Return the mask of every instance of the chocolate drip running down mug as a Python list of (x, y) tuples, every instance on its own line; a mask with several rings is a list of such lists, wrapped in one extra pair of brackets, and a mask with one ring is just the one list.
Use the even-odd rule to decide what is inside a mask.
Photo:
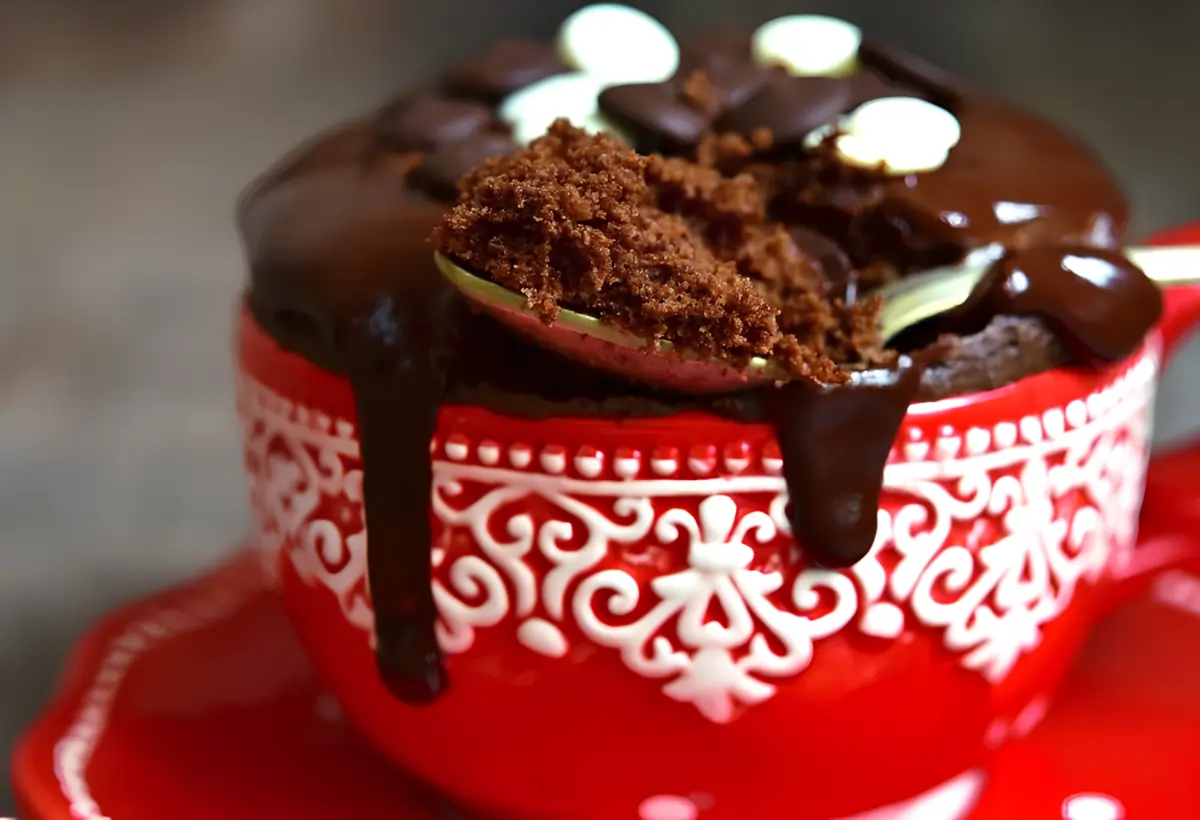
[[(875, 546), (868, 558), (847, 571), (796, 567), (778, 448), (767, 427), (692, 412), (658, 420), (516, 419), (468, 406), (443, 407), (431, 447), (434, 475), (434, 590), (452, 689), (430, 706), (407, 706), (388, 693), (375, 672), (362, 505), (362, 472), (349, 382), (279, 348), (243, 308), (238, 332), (239, 404), (259, 542), (273, 557), (292, 619), (316, 667), (354, 725), (385, 755), (465, 806), (517, 817), (646, 818), (678, 795), (698, 818), (831, 818), (871, 814), (942, 786), (939, 817), (964, 817), (981, 789), (991, 754), (1042, 712), (1092, 623), (1146, 573), (1180, 556), (1142, 552), (1135, 540), (1148, 456), (1153, 395), (1163, 365), (1200, 316), (1200, 288), (1168, 291), (1163, 318), (1132, 357), (1102, 370), (1059, 368), (989, 392), (912, 405), (888, 459)], [(1200, 242), (1198, 224), (1162, 237), (1168, 243)]]

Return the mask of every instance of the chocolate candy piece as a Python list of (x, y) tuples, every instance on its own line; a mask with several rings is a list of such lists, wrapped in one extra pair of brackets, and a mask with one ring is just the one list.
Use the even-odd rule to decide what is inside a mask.
[(673, 148), (677, 149), (694, 145), (709, 126), (709, 119), (701, 112), (681, 99), (679, 90), (672, 82), (615, 86), (603, 91), (598, 98), (601, 111), (634, 137), (638, 149), (644, 152)]
[(547, 77), (566, 72), (568, 68), (550, 44), (529, 40), (510, 39), (497, 42), (482, 54), (457, 66), (445, 75), (442, 85), (448, 93), (480, 100), (493, 105), (510, 94)]
[(903, 85), (889, 80), (867, 66), (860, 66), (859, 71), (846, 79), (851, 84), (855, 107), (875, 99), (891, 97), (910, 97), (926, 100), (927, 96), (911, 86)]
[(434, 198), (452, 202), (457, 196), (457, 182), (468, 172), (481, 165), (490, 157), (510, 154), (519, 147), (508, 135), (495, 132), (481, 132), (442, 145), (425, 157), (409, 176), (409, 184)]
[[(707, 69), (698, 70), (684, 80), (681, 86), (686, 97), (695, 98), (698, 102), (703, 99), (703, 108), (714, 116), (741, 105), (757, 92), (775, 76), (773, 72), (749, 63), (733, 62), (716, 62)], [(707, 90), (705, 95), (694, 94), (690, 89), (701, 84)]]
[(442, 143), (461, 139), (484, 129), (492, 119), (491, 110), (483, 104), (471, 101), (453, 99), (426, 92), (401, 99), (386, 106), (380, 113), (375, 124), (380, 143), (393, 150), (432, 150)]
[(747, 135), (764, 128), (771, 132), (777, 145), (798, 144), (814, 129), (833, 120), (840, 114), (853, 106), (854, 101), (851, 84), (842, 78), (775, 76), (743, 104), (731, 110), (717, 120), (716, 131), (731, 131)]
[(880, 75), (893, 83), (907, 87), (918, 92), (920, 96), (950, 110), (968, 90), (966, 83), (948, 72), (894, 46), (865, 38), (859, 49), (859, 59), (863, 66), (873, 69)]

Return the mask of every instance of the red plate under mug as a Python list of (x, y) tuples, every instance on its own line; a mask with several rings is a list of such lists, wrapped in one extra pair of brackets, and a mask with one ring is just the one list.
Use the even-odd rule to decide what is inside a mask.
[[(21, 820), (256, 820), (279, 817), (291, 820), (482, 820), (483, 815), (468, 815), (416, 785), (366, 748), (315, 676), (288, 622), (271, 566), (245, 552), (217, 570), (179, 587), (130, 603), (95, 626), (78, 644), (52, 702), (21, 738), (13, 758), (13, 782)], [(1200, 665), (1193, 650), (1200, 637), (1200, 560), (1188, 566), (1147, 575), (1149, 589), (1099, 624), (1054, 705), (1035, 701), (1006, 732), (1011, 738), (986, 774), (975, 768), (908, 800), (860, 815), (854, 820), (1157, 820), (1200, 816), (1200, 760), (1192, 752), (1200, 727)], [(1173, 468), (1189, 469), (1187, 482), (1174, 481), (1156, 464), (1147, 491), (1172, 510), (1192, 506), (1191, 513), (1162, 519), (1151, 509), (1141, 522), (1153, 540), (1170, 532), (1181, 539), (1200, 522), (1200, 455), (1200, 449), (1173, 458)], [(717, 809), (709, 794), (648, 796), (628, 820), (704, 820)]]

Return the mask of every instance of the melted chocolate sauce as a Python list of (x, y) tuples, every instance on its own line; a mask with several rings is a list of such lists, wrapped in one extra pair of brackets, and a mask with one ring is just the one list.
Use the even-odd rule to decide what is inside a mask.
[(387, 372), (351, 378), (357, 405), (364, 479), (363, 495), (368, 535), (376, 547), (368, 550), (367, 566), (375, 618), (376, 658), (382, 680), (393, 693), (406, 702), (421, 703), (432, 701), (446, 688), (447, 680), (433, 628), (436, 615), (430, 582), (430, 548), (416, 549), (415, 544), (432, 545), (427, 488), (433, 487), (429, 448), (441, 395), (430, 373), (418, 371), (389, 378)]
[[(367, 120), (351, 123), (291, 156), (247, 190), (238, 217), (252, 272), (247, 302), (260, 324), (285, 347), (349, 378), (354, 391), (362, 451), (369, 570), (380, 673), (390, 689), (404, 700), (423, 704), (448, 685), (434, 631), (436, 614), (430, 585), (431, 467), (428, 449), (440, 406), (446, 401), (479, 404), (508, 414), (646, 416), (698, 409), (773, 423), (783, 453), (794, 531), (808, 553), (825, 566), (850, 566), (872, 547), (884, 463), (906, 410), (921, 383), (923, 361), (906, 360), (895, 372), (866, 372), (850, 387), (822, 388), (797, 382), (740, 395), (701, 399), (667, 393), (588, 370), (516, 338), (490, 320), (467, 312), (441, 281), (424, 242), (445, 207), (429, 197), (449, 194), (447, 170), (430, 186), (414, 168), (451, 166), (434, 158), (478, 155), (481, 134), (503, 146), (504, 125), (486, 121), (479, 107), (434, 98), (424, 106), (444, 116), (436, 123), (405, 119), (390, 143)], [(1126, 221), (1125, 202), (1100, 162), (1085, 148), (1038, 119), (970, 95), (961, 83), (892, 49), (868, 43), (860, 56), (872, 74), (852, 79), (854, 103), (883, 94), (916, 93), (952, 108), (963, 124), (963, 138), (939, 172), (869, 184), (864, 191), (832, 186), (826, 202), (806, 205), (814, 220), (794, 227), (821, 231), (811, 242), (831, 244), (819, 256), (836, 260), (841, 291), (850, 298), (857, 275), (851, 264), (886, 258), (917, 266), (993, 243), (1014, 249), (982, 284), (971, 305), (975, 318), (1011, 313), (1042, 315), (1084, 358), (1115, 359), (1130, 352), (1161, 310), (1157, 289), (1121, 257), (1087, 246), (1116, 245)], [(436, 94), (492, 103), (524, 83), (563, 70), (550, 49), (511, 43), (451, 74)], [(722, 45), (685, 44), (689, 71), (706, 68), (704, 54), (715, 54), (711, 81), (734, 76), (748, 89), (745, 38), (733, 37)], [(737, 93), (719, 98), (730, 111), (743, 102)], [(864, 207), (872, 218), (833, 218)]]
[(924, 361), (905, 358), (895, 371), (867, 371), (849, 385), (821, 386), (798, 380), (762, 390), (760, 397), (781, 449), (790, 502), (789, 514), (794, 535), (818, 563), (831, 567), (851, 566), (866, 556), (873, 545), (884, 467), (902, 421), (920, 385)]
[(240, 212), (240, 226), (253, 272), (248, 304), (260, 323), (283, 344), (321, 365), (348, 375), (354, 392), (364, 474), (364, 509), (369, 536), (368, 573), (376, 622), (376, 652), (381, 675), (390, 690), (408, 702), (428, 702), (444, 690), (447, 682), (434, 632), (435, 609), (429, 580), (432, 536), (429, 504), (432, 488), (429, 448), (450, 368), (457, 325), (452, 316), (458, 299), (436, 271), (423, 240), (443, 213), (440, 206), (406, 189), (403, 173), (413, 164), (402, 157), (366, 156), (346, 147), (357, 145), (355, 129), (337, 131), (301, 158), (290, 158), (251, 189)]
[(432, 534), (429, 501), (432, 490), (432, 467), (428, 452), (443, 399), (454, 337), (452, 310), (455, 297), (441, 280), (422, 279), (399, 306), (390, 296), (381, 298), (370, 317), (357, 323), (343, 352), (356, 402), (363, 469), (363, 495), (368, 537), (383, 548), (368, 549), (368, 569), (376, 626), (376, 657), (381, 676), (389, 690), (408, 703), (432, 702), (448, 685), (434, 630), (436, 612), (430, 583)]
[(1081, 361), (1112, 362), (1130, 355), (1162, 313), (1163, 301), (1160, 288), (1120, 252), (1079, 246), (1048, 245), (1013, 251), (997, 262), (975, 291), (965, 310), (978, 316), (1011, 315), (1035, 315), (1044, 319)]

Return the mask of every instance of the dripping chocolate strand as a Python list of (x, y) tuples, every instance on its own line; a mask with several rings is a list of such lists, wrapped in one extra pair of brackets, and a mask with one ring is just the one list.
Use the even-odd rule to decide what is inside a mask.
[(419, 379), (396, 379), (381, 375), (351, 377), (357, 405), (363, 469), (363, 495), (368, 538), (367, 565), (375, 622), (376, 657), (381, 678), (390, 691), (405, 702), (422, 703), (433, 701), (448, 684), (433, 628), (436, 614), (429, 581), (431, 532), (428, 517), (429, 493), (423, 490), (432, 484), (428, 442), (433, 426), (413, 417), (426, 414), (439, 403), (429, 384), (415, 384)]
[(445, 376), (457, 325), (452, 316), (457, 300), (434, 269), (423, 239), (441, 216), (440, 207), (406, 188), (404, 174), (412, 162), (402, 157), (391, 161), (358, 151), (335, 150), (360, 133), (358, 128), (332, 135), (252, 189), (243, 205), (240, 222), (253, 272), (250, 303), (260, 321), (284, 346), (349, 376), (356, 404), (363, 471), (363, 501), (368, 541), (368, 577), (373, 601), (378, 664), (384, 681), (401, 699), (427, 703), (445, 689), (446, 680), (434, 631), (436, 613), (430, 584), (431, 536), (431, 467), (429, 447), (445, 388)]
[(359, 323), (346, 363), (356, 401), (363, 468), (363, 495), (368, 541), (368, 573), (375, 619), (376, 657), (382, 680), (391, 692), (409, 703), (431, 702), (444, 691), (448, 683), (435, 633), (436, 612), (430, 580), (433, 537), (431, 526), (432, 463), (429, 451), (446, 385), (444, 376), (454, 341), (452, 295), (443, 287), (413, 289), (411, 301), (398, 310), (390, 298), (381, 299), (371, 318)]
[(783, 468), (790, 500), (789, 516), (795, 538), (818, 563), (828, 567), (849, 567), (868, 555), (876, 537), (877, 514), (885, 464), (907, 410), (918, 390), (926, 359), (903, 359), (895, 370), (865, 371), (851, 384), (822, 386), (799, 380), (761, 390), (764, 411), (773, 426), (783, 457)]

